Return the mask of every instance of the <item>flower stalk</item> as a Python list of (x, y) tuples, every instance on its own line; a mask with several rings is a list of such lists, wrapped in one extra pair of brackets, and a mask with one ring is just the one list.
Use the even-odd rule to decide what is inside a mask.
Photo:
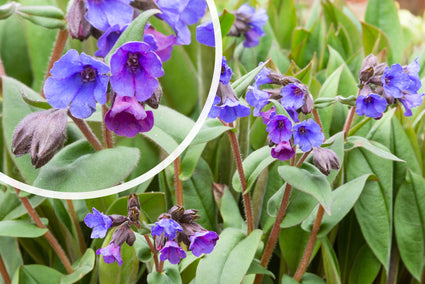
[(11, 280), (6, 268), (2, 257), (0, 253), (0, 273), (2, 276), (3, 280), (5, 284), (10, 284), (11, 282)]
[(154, 263), (155, 267), (155, 270), (159, 273), (163, 272), (162, 271), (162, 269), (160, 272), (159, 267), (160, 269), (159, 265), (157, 253), (150, 239), (148, 234), (144, 234), (143, 236), (144, 236), (150, 249), (153, 254)]
[(105, 148), (113, 148), (113, 140), (111, 131), (107, 128), (104, 119), (106, 114), (109, 109), (108, 108), (106, 105), (102, 105), (102, 112), (103, 122), (102, 126), (103, 130), (103, 134), (104, 144)]
[(97, 138), (84, 120), (76, 118), (75, 118), (69, 111), (68, 114), (77, 126), (82, 132), (83, 134), (91, 145), (93, 146), (96, 151), (99, 151), (103, 149), (103, 148), (100, 142)]
[(82, 231), (79, 223), (78, 220), (72, 200), (66, 200), (67, 205), (73, 222), (76, 229), (76, 231), (78, 239), (80, 246), (80, 250), (83, 254), (85, 252), (87, 248), (85, 243)]

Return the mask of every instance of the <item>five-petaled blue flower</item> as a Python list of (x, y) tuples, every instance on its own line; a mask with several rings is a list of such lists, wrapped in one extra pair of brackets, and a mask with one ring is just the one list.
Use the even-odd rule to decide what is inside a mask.
[(121, 245), (116, 246), (112, 241), (109, 245), (96, 251), (96, 254), (100, 255), (99, 254), (103, 255), (104, 262), (109, 264), (114, 262), (117, 261), (117, 262), (120, 266), (124, 263), (123, 262), (121, 255)]
[[(255, 78), (254, 86), (258, 88), (262, 85), (266, 84), (270, 84), (272, 81), (269, 77), (270, 73), (270, 69), (267, 68), (267, 67), (263, 67), (265, 68), (262, 68)], [(260, 62), (259, 65), (263, 64), (263, 62)]]
[(133, 8), (129, 5), (132, 0), (87, 0), (86, 3), (87, 12), (85, 16), (88, 22), (97, 29), (104, 31), (115, 25), (123, 26), (128, 24), (132, 21), (133, 17)]
[(245, 34), (245, 39), (243, 43), (243, 46), (248, 48), (257, 46), (259, 43), (259, 38), (265, 35), (263, 28), (268, 19), (267, 13), (265, 9), (259, 9), (257, 12), (254, 7), (251, 7), (246, 3), (239, 7), (235, 14), (241, 14), (249, 18), (249, 25), (250, 29)]
[(310, 151), (314, 147), (318, 147), (322, 145), (324, 138), (324, 136), (319, 125), (312, 119), (308, 119), (297, 124), (293, 126), (293, 130), (294, 144), (299, 145), (300, 149), (305, 152)]
[(375, 118), (380, 118), (385, 110), (387, 105), (387, 103), (386, 99), (382, 97), (377, 94), (372, 93), (368, 95), (359, 95), (356, 101), (356, 111), (357, 115), (362, 116), (364, 115), (368, 117)]
[(208, 254), (212, 252), (218, 239), (219, 239), (218, 234), (213, 231), (205, 231), (201, 232), (195, 232), (195, 234), (189, 237), (191, 242), (189, 246), (189, 250), (191, 250), (193, 254), (194, 255), (198, 257), (202, 255), (204, 252), (204, 254)]
[(403, 67), (399, 64), (394, 64), (390, 67), (385, 67), (384, 73), (381, 79), (384, 88), (385, 94), (389, 97), (398, 98), (402, 98), (403, 94), (403, 90), (405, 90), (409, 87), (410, 83), (409, 75), (405, 71), (404, 73)]
[(151, 229), (151, 235), (154, 236), (161, 236), (162, 234), (170, 240), (174, 239), (176, 237), (177, 233), (177, 232), (181, 232), (184, 230), (183, 229), (179, 223), (170, 218), (163, 218), (154, 224)]
[(80, 56), (77, 51), (72, 49), (70, 50), (55, 63), (50, 71), (51, 76), (46, 81), (44, 88), (44, 92), (47, 100), (52, 107), (63, 109), (70, 105), (70, 111), (73, 116), (81, 119), (88, 118), (96, 109), (96, 101), (101, 104), (105, 104), (107, 99), (106, 94), (109, 78), (107, 74), (110, 68), (105, 64), (83, 53)]
[(270, 95), (266, 92), (262, 90), (258, 89), (258, 87), (254, 84), (253, 88), (252, 86), (249, 87), (245, 98), (247, 102), (250, 106), (254, 107), (253, 115), (256, 116), (260, 116), (261, 109), (268, 104)]
[(161, 60), (157, 54), (151, 50), (151, 46), (149, 44), (142, 42), (128, 42), (117, 49), (111, 58), (111, 71), (112, 75), (110, 79), (111, 85), (118, 96), (135, 96), (138, 101), (142, 102), (150, 98), (159, 84), (157, 78), (163, 76), (164, 72)]
[(93, 213), (88, 213), (84, 220), (85, 224), (90, 228), (94, 228), (91, 234), (91, 239), (98, 238), (103, 238), (105, 237), (108, 230), (111, 226), (112, 222), (112, 219), (108, 216), (103, 214), (93, 207), (93, 209), (92, 207)]
[(186, 256), (186, 252), (174, 241), (167, 241), (163, 248), (160, 251), (161, 255), (160, 256), (160, 261), (164, 261), (168, 259), (171, 264), (177, 264), (179, 263), (181, 258), (185, 258)]
[(304, 103), (306, 94), (302, 88), (301, 87), (301, 86), (296, 83), (291, 83), (282, 88), (280, 93), (282, 97), (281, 99), (281, 103), (282, 105), (285, 109), (289, 109), (296, 110), (302, 107)]
[(269, 137), (272, 142), (276, 144), (277, 144), (284, 141), (289, 141), (292, 135), (292, 124), (290, 120), (290, 119), (283, 115), (274, 115), (272, 119), (267, 123), (267, 126), (266, 131), (269, 132)]
[(212, 107), (209, 112), (208, 117), (212, 118), (216, 118), (218, 117), (226, 123), (230, 123), (234, 121), (239, 117), (245, 117), (250, 115), (250, 108), (247, 106), (242, 104), (236, 99), (232, 100), (232, 99), (228, 97), (223, 104), (220, 104), (221, 100), (218, 96), (216, 96)]

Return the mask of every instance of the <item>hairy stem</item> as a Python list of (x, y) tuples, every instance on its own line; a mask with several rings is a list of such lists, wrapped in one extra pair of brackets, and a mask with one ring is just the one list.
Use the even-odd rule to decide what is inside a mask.
[(8, 273), (6, 268), (2, 257), (0, 253), (0, 273), (2, 277), (5, 284), (9, 284), (11, 283), (11, 279)]
[[(247, 225), (247, 233), (250, 234), (253, 230), (254, 225), (253, 224), (253, 217), (251, 201), (249, 192), (246, 192), (247, 186), (246, 178), (244, 173), (241, 156), (239, 147), (236, 135), (232, 130), (227, 131), (229, 136), (235, 160), (237, 170), (241, 184), (242, 190), (242, 194), (244, 206)], [(229, 127), (233, 127), (233, 123), (229, 123)]]
[(315, 221), (305, 249), (302, 258), (295, 274), (294, 279), (299, 282), (306, 271), (308, 267), (314, 248), (317, 239), (317, 235), (319, 231), (321, 223), (324, 213), (324, 209), (320, 204), (319, 207)]
[(175, 187), (176, 201), (177, 205), (182, 206), (184, 206), (183, 195), (183, 191), (182, 182), (179, 177), (180, 173), (180, 157), (178, 157), (174, 160), (173, 165), (174, 163), (174, 183)]
[(103, 148), (100, 142), (97, 138), (84, 120), (76, 118), (68, 111), (68, 114), (81, 131), (88, 141), (94, 148), (97, 151), (99, 151), (103, 149)]
[[(50, 231), (51, 230), (46, 230), (48, 231), (44, 235), (56, 253), (63, 264), (65, 268), (68, 273), (72, 273), (73, 269), (71, 263), (67, 257), (64, 251), (56, 239)], [(26, 197), (21, 197), (19, 196), (20, 190), (16, 188), (14, 188), (17, 194), (19, 199), (26, 209), (28, 213), (35, 223), (39, 228), (47, 229), (47, 228), (42, 222), (40, 218), (35, 210), (32, 206), (29, 201)]]
[(356, 108), (355, 106), (351, 107), (350, 109), (347, 117), (343, 128), (344, 135), (344, 139), (345, 141), (347, 137), (353, 120)]
[(41, 95), (44, 99), (45, 98), (44, 91), (44, 85), (47, 79), (50, 75), (50, 71), (52, 68), (54, 63), (61, 57), (69, 34), (67, 29), (62, 29), (64, 30), (59, 30), (56, 40), (49, 62), (46, 74), (45, 75), (43, 83), (43, 87), (41, 91)]
[(80, 246), (80, 251), (84, 254), (87, 248), (85, 242), (81, 228), (80, 224), (79, 224), (78, 220), (72, 200), (66, 200), (67, 205), (73, 222), (76, 229), (76, 231), (78, 238)]
[(113, 148), (113, 140), (111, 131), (107, 128), (104, 119), (106, 114), (109, 109), (108, 108), (106, 105), (102, 105), (102, 112), (103, 122), (102, 124), (103, 128), (103, 132), (104, 146), (107, 148)]
[(148, 235), (146, 234), (144, 234), (144, 236), (150, 249), (153, 254), (153, 257), (155, 266), (155, 270), (160, 273), (159, 269), (159, 265), (158, 258), (156, 251)]

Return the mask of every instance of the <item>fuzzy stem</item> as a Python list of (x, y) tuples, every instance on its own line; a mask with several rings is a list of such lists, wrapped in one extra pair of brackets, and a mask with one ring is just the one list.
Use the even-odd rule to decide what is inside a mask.
[(10, 284), (11, 282), (11, 280), (6, 268), (2, 257), (0, 253), (0, 274), (1, 274), (5, 284)]
[(309, 262), (314, 249), (315, 244), (317, 239), (317, 235), (319, 231), (321, 223), (324, 213), (324, 209), (320, 204), (319, 207), (315, 221), (310, 235), (303, 255), (299, 265), (295, 274), (294, 279), (299, 282), (306, 271), (308, 267)]
[[(51, 230), (46, 230), (48, 231), (44, 235), (56, 253), (63, 264), (65, 268), (68, 273), (73, 273), (73, 269), (71, 263), (67, 257), (64, 251), (56, 239), (50, 231)], [(47, 228), (42, 222), (36, 211), (34, 209), (26, 197), (21, 197), (19, 196), (20, 190), (16, 188), (14, 188), (18, 196), (18, 197), (30, 216), (39, 228), (47, 229)]]
[(347, 137), (353, 120), (356, 108), (355, 106), (351, 107), (350, 109), (347, 117), (343, 128), (344, 135), (344, 139), (345, 141)]
[(322, 130), (323, 133), (323, 127), (321, 122), (320, 117), (318, 113), (317, 109), (313, 108), (312, 112), (314, 119), (318, 124)]
[[(290, 196), (292, 187), (289, 183), (287, 183), (285, 189), (283, 197), (274, 223), (269, 237), (260, 262), (262, 266), (266, 268), (273, 253), (276, 243), (278, 239), (281, 227), (280, 226), (286, 213), (286, 211)], [(263, 278), (263, 274), (257, 274), (254, 281), (254, 284), (260, 284)], [(292, 167), (295, 163), (295, 155), (291, 160)]]
[(97, 151), (99, 151), (103, 149), (103, 148), (100, 142), (97, 138), (84, 120), (76, 118), (68, 111), (68, 114), (81, 131), (88, 141), (94, 148)]
[(148, 235), (146, 234), (144, 234), (144, 236), (150, 249), (153, 254), (153, 256), (155, 267), (155, 269), (158, 273), (159, 271), (159, 265), (157, 253)]
[[(246, 192), (247, 186), (246, 178), (244, 173), (242, 161), (239, 147), (236, 135), (232, 130), (227, 131), (229, 136), (236, 164), (236, 166), (241, 184), (242, 190), (242, 194), (244, 206), (247, 225), (247, 234), (249, 235), (253, 230), (254, 225), (253, 224), (253, 218), (252, 207), (250, 197), (250, 193)], [(233, 128), (233, 123), (229, 123), (229, 126)]]
[(67, 29), (62, 29), (64, 30), (59, 30), (56, 40), (49, 62), (46, 74), (45, 75), (43, 83), (43, 87), (41, 91), (41, 95), (44, 99), (45, 98), (44, 91), (44, 85), (47, 79), (50, 75), (50, 71), (52, 68), (54, 63), (58, 60), (59, 60), (62, 55), (67, 39), (69, 34)]
[(160, 261), (159, 266), (159, 270), (157, 270), (158, 273), (162, 273), (164, 264), (164, 261)]
[(174, 183), (175, 187), (176, 201), (177, 205), (184, 207), (183, 195), (183, 191), (182, 182), (179, 177), (180, 173), (180, 157), (178, 157), (174, 160), (173, 165), (174, 163)]
[(66, 200), (67, 205), (73, 222), (76, 229), (76, 231), (78, 238), (80, 246), (80, 251), (84, 254), (87, 248), (85, 242), (81, 228), (80, 224), (79, 224), (78, 220), (72, 200)]
[(102, 123), (103, 128), (103, 132), (104, 146), (107, 148), (113, 148), (113, 140), (111, 131), (107, 128), (104, 119), (106, 114), (109, 109), (108, 108), (106, 105), (102, 105), (102, 109), (103, 125)]

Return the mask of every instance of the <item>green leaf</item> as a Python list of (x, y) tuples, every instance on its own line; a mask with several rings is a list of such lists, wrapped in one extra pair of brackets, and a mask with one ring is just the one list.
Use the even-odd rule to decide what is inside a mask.
[[(0, 204), (0, 220), (10, 220), (18, 218), (28, 213), (27, 211), (20, 201), (15, 193), (6, 194), (7, 198), (4, 198)], [(27, 197), (29, 201), (33, 208), (35, 208), (41, 204), (46, 198), (44, 197), (34, 195), (34, 196)]]
[(278, 168), (279, 175), (287, 182), (295, 188), (311, 195), (318, 200), (323, 207), (329, 216), (331, 213), (331, 190), (330, 185), (325, 176), (316, 168), (307, 164), (302, 165), (305, 168), (299, 168), (291, 166), (282, 166)]
[(20, 250), (19, 243), (17, 238), (7, 237), (1, 237), (0, 240), (0, 253), (3, 259), (5, 267), (9, 274), (9, 275), (13, 276), (15, 273), (23, 263), (22, 255)]
[(206, 142), (202, 144), (193, 145), (189, 145), (185, 151), (183, 157), (182, 155), (181, 170), (179, 177), (182, 181), (188, 180), (193, 174), (201, 156), (206, 146)]
[(362, 22), (363, 40), (364, 49), (366, 54), (379, 54), (386, 55), (387, 61), (393, 62), (393, 58), (391, 44), (386, 34), (384, 34), (381, 30), (377, 28), (372, 25)]
[(34, 264), (35, 265), (29, 265), (21, 266), (15, 274), (12, 280), (12, 283), (39, 284), (52, 283), (59, 283), (61, 278), (63, 274), (62, 274), (56, 270), (46, 266), (42, 265), (38, 265)]
[[(246, 224), (240, 212), (239, 207), (235, 200), (233, 196), (227, 187), (228, 186), (223, 186), (222, 192), (216, 193), (216, 201), (222, 217), (223, 219), (223, 228), (231, 227), (243, 230), (245, 228)], [(220, 185), (215, 185), (216, 188)], [(214, 189), (218, 191), (215, 187)]]
[(425, 179), (409, 170), (407, 174), (407, 180), (401, 187), (396, 198), (394, 210), (394, 223), (397, 242), (401, 257), (409, 272), (419, 281), (420, 281), (422, 271), (425, 265), (425, 193), (423, 189), (425, 188)]
[(147, 279), (147, 283), (152, 284), (181, 284), (182, 282), (178, 268), (179, 267), (175, 265), (165, 266), (163, 273), (159, 273), (155, 271), (149, 273)]
[(143, 262), (147, 262), (151, 260), (153, 256), (153, 255), (147, 242), (144, 236), (136, 232), (135, 231), (136, 240), (133, 246), (134, 246), (138, 259)]
[[(332, 215), (324, 215), (322, 221), (318, 235), (318, 237), (325, 237), (332, 229), (335, 226), (345, 217), (352, 208), (356, 202), (360, 195), (370, 175), (371, 174), (367, 174), (361, 176), (346, 183), (336, 189), (331, 193), (332, 199)], [(311, 213), (309, 217), (302, 223), (302, 228), (307, 231), (311, 231), (311, 227), (312, 228), (317, 215), (318, 207), (316, 207)]]
[(388, 37), (389, 41), (391, 45), (391, 51), (392, 57), (389, 63), (392, 64), (397, 62), (401, 62), (403, 58), (403, 37), (402, 30), (398, 16), (397, 8), (395, 2), (391, 0), (369, 0), (367, 6), (365, 16), (365, 22), (374, 26), (382, 30)]
[(312, 273), (306, 272), (303, 276), (301, 280), (301, 284), (324, 284), (326, 283), (323, 279), (316, 275)]
[(119, 47), (128, 42), (133, 41), (139, 41), (139, 42), (143, 41), (144, 32), (145, 26), (150, 17), (154, 16), (156, 14), (161, 12), (156, 9), (152, 9), (143, 12), (131, 23), (121, 35), (108, 54), (105, 58), (105, 62), (109, 64), (111, 57)]
[(223, 125), (219, 120), (215, 119), (207, 119), (198, 133), (191, 143), (191, 145), (193, 145), (205, 143), (215, 139), (219, 136), (223, 134), (225, 132), (232, 129), (232, 127), (226, 126)]
[(235, 92), (237, 97), (240, 97), (252, 83), (260, 71), (265, 67), (269, 60), (266, 60), (266, 61), (243, 76), (234, 82), (232, 84), (232, 88), (233, 88)]
[(0, 221), (0, 236), (12, 237), (29, 238), (34, 238), (42, 236), (49, 230), (40, 228), (35, 225), (36, 224), (31, 224), (25, 221), (17, 220), (9, 220), (5, 221)]
[[(250, 191), (260, 173), (272, 163), (276, 160), (271, 156), (270, 151), (270, 147), (266, 146), (251, 153), (243, 162), (243, 167), (247, 184), (246, 192)], [(242, 188), (237, 170), (233, 176), (232, 181), (232, 185), (234, 189), (238, 192), (242, 192)]]
[(82, 257), (73, 264), (72, 267), (74, 270), (74, 272), (70, 274), (62, 276), (60, 283), (63, 284), (74, 283), (78, 281), (88, 273), (93, 270), (95, 259), (95, 254), (93, 249), (89, 248), (88, 248)]
[(289, 49), (291, 45), (292, 34), (297, 24), (297, 17), (295, 5), (294, 0), (285, 0), (281, 1), (271, 1), (268, 11), (269, 21), (278, 40), (280, 47), (285, 49)]
[(298, 282), (294, 279), (288, 275), (284, 274), (286, 275), (283, 275), (282, 279), (281, 284), (299, 284), (299, 282)]
[(349, 284), (354, 284), (373, 283), (379, 272), (381, 266), (378, 260), (374, 255), (367, 245), (363, 245), (358, 252), (356, 257), (354, 261), (354, 264), (350, 272), (349, 279)]
[(281, 231), (279, 235), (279, 245), (280, 251), (285, 262), (288, 267), (288, 272), (292, 275), (294, 275), (303, 255), (304, 250), (308, 240), (310, 234), (299, 227), (301, 226), (295, 226), (290, 228), (286, 228)]
[(339, 266), (337, 258), (334, 250), (330, 242), (327, 238), (323, 238), (325, 239), (321, 239), (321, 248), (322, 254), (325, 273), (327, 281), (330, 283), (340, 284), (341, 283), (341, 279)]
[(233, 24), (235, 19), (235, 15), (231, 13), (230, 13), (226, 10), (225, 9), (221, 15), (220, 15), (219, 19), (220, 23), (221, 33), (222, 38), (223, 38), (227, 35), (231, 28)]
[(119, 147), (111, 149), (105, 149), (95, 153), (88, 141), (78, 141), (65, 147), (59, 152), (54, 157), (51, 161), (42, 168), (39, 175), (35, 181), (34, 186), (57, 191), (68, 192), (80, 192), (97, 190), (116, 185), (127, 177), (136, 165), (139, 158), (139, 152), (137, 148)]
[(263, 267), (257, 259), (254, 259), (246, 273), (247, 275), (250, 274), (262, 274), (267, 275), (274, 279), (275, 279), (275, 277), (273, 273), (269, 270)]
[(348, 151), (358, 147), (361, 147), (367, 150), (371, 153), (375, 155), (384, 159), (401, 162), (405, 162), (394, 155), (390, 152), (386, 150), (384, 150), (385, 146), (377, 142), (371, 141), (363, 137), (357, 136), (352, 136), (347, 138), (347, 141), (345, 145), (345, 150)]

